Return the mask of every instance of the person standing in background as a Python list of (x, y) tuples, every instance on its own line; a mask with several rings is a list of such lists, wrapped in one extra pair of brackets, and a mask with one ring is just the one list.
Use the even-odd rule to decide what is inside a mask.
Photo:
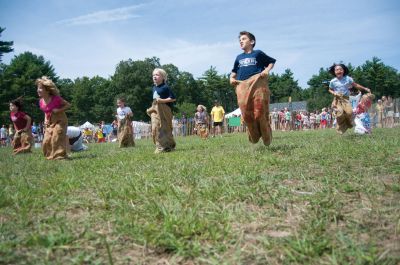
[(215, 135), (220, 135), (222, 138), (222, 128), (224, 120), (224, 116), (225, 112), (223, 107), (220, 105), (218, 101), (214, 101), (214, 106), (211, 111), (211, 119), (213, 123), (213, 137), (217, 136)]

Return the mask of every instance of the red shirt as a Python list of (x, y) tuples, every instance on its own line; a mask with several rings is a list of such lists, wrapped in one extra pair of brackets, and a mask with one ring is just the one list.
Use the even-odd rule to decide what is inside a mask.
[(27, 122), (27, 120), (25, 118), (26, 114), (23, 112), (19, 111), (17, 112), (12, 112), (10, 113), (10, 117), (15, 126), (17, 130), (20, 130), (26, 128)]
[(366, 112), (371, 107), (372, 103), (372, 101), (367, 97), (363, 97), (358, 104), (355, 111), (356, 114), (360, 114)]

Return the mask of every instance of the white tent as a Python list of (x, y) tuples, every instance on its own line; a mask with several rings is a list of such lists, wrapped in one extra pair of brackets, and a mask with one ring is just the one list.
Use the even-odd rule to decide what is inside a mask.
[(82, 129), (89, 128), (90, 129), (94, 129), (94, 125), (87, 121), (79, 127)]
[(241, 116), (241, 112), (239, 107), (238, 109), (234, 110), (234, 111), (229, 113), (225, 115), (225, 118), (230, 118), (236, 116), (236, 117)]

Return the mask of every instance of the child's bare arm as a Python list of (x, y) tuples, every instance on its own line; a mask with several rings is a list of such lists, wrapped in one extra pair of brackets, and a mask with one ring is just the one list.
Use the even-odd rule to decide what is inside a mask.
[(370, 89), (363, 86), (357, 83), (353, 82), (353, 83), (352, 85), (359, 90), (362, 90), (368, 93), (371, 93), (371, 90)]
[(230, 79), (230, 83), (232, 86), (236, 86), (239, 82), (236, 80), (237, 74), (233, 72), (231, 72)]
[(261, 77), (264, 77), (269, 75), (270, 70), (273, 70), (271, 69), (275, 66), (273, 65), (275, 64), (271, 63), (261, 72)]

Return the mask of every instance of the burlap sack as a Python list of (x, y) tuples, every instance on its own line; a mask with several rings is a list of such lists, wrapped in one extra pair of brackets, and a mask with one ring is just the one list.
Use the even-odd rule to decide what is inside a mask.
[(175, 148), (176, 144), (174, 140), (172, 132), (173, 130), (172, 120), (173, 116), (171, 109), (167, 104), (159, 103), (153, 101), (151, 108), (147, 109), (147, 113), (151, 118), (152, 137), (154, 142), (156, 146), (156, 152), (166, 152), (171, 151)]
[(13, 154), (17, 154), (31, 152), (32, 142), (33, 144), (33, 138), (32, 134), (30, 130), (26, 131), (23, 131), (14, 135), (14, 138), (12, 142), (13, 152)]
[(348, 129), (352, 128), (353, 126), (353, 110), (348, 97), (340, 96), (342, 97), (335, 97), (332, 103), (332, 107), (336, 109), (336, 119), (337, 121), (336, 130), (339, 134), (343, 134)]
[(131, 121), (129, 117), (125, 117), (127, 118), (122, 119), (119, 121), (118, 132), (117, 132), (119, 144), (120, 148), (125, 147), (130, 147), (135, 146), (135, 143), (133, 137), (133, 131)]
[(264, 77), (264, 78), (257, 74), (246, 80), (240, 82), (236, 87), (236, 91), (238, 104), (242, 114), (242, 118), (248, 129), (249, 142), (253, 143), (257, 143), (261, 137), (265, 146), (269, 146), (272, 140), (272, 132), (269, 119), (269, 99), (270, 93), (268, 85), (268, 78)]
[(45, 157), (49, 160), (59, 159), (63, 159), (67, 158), (66, 140), (66, 136), (68, 121), (65, 112), (61, 112), (56, 114), (52, 113), (49, 123), (45, 128), (45, 132), (42, 145), (42, 149)]

